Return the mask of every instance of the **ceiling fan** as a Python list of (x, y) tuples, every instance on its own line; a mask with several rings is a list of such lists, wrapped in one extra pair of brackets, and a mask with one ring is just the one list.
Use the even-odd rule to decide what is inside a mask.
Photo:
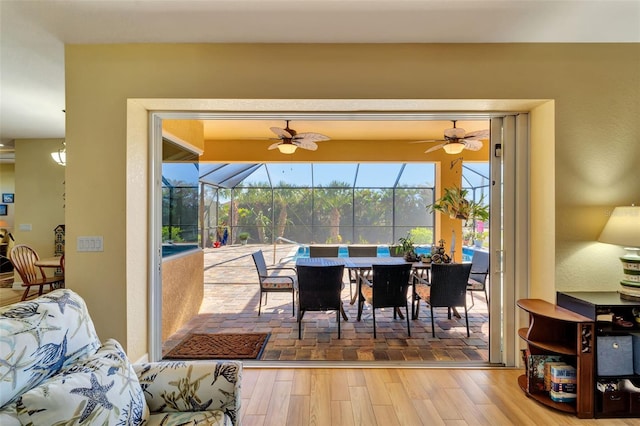
[(426, 150), (425, 153), (433, 152), (441, 148), (448, 154), (459, 154), (464, 150), (477, 151), (481, 149), (483, 145), (481, 139), (487, 139), (489, 136), (489, 130), (487, 129), (466, 133), (465, 129), (456, 127), (456, 120), (452, 120), (454, 127), (444, 130), (444, 139), (415, 141), (411, 143), (436, 142), (444, 142)]
[(273, 144), (268, 147), (269, 150), (276, 149), (285, 154), (291, 154), (295, 152), (297, 148), (307, 149), (313, 151), (317, 150), (318, 146), (315, 142), (324, 141), (331, 139), (323, 134), (309, 132), (299, 133), (289, 127), (289, 120), (286, 120), (286, 128), (272, 127), (270, 128), (277, 136), (280, 141)]

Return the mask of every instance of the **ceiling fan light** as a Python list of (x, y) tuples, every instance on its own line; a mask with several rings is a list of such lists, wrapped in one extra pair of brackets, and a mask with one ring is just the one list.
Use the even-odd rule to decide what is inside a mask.
[(58, 164), (62, 166), (66, 166), (66, 144), (63, 143), (63, 148), (50, 154), (53, 160)]
[(279, 145), (278, 144), (278, 148), (281, 153), (286, 154), (292, 154), (296, 151), (297, 147), (295, 144), (289, 143), (283, 143)]
[(462, 152), (465, 146), (463, 143), (457, 142), (451, 142), (443, 146), (443, 150), (448, 154), (458, 154)]

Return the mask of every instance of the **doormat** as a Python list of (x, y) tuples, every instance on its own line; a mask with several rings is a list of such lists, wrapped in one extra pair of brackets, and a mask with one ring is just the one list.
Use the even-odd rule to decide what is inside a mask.
[(177, 345), (162, 358), (167, 359), (260, 359), (265, 346), (269, 337), (269, 333), (224, 333), (206, 334), (190, 333)]

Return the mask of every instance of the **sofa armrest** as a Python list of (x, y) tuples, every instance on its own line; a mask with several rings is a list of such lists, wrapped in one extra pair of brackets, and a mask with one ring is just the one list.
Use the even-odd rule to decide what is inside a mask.
[(191, 412), (220, 410), (230, 417), (234, 425), (239, 423), (241, 397), (240, 392), (242, 369), (242, 364), (237, 361), (162, 361), (164, 362), (141, 363), (133, 365), (146, 399), (149, 408), (152, 413), (165, 412)]

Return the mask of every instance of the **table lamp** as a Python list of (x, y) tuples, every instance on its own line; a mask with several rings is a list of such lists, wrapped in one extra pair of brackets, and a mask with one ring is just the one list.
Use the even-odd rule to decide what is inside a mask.
[(615, 207), (597, 241), (618, 245), (625, 247), (627, 253), (620, 258), (623, 266), (623, 279), (619, 291), (622, 298), (640, 300), (640, 206), (630, 205), (632, 206)]

